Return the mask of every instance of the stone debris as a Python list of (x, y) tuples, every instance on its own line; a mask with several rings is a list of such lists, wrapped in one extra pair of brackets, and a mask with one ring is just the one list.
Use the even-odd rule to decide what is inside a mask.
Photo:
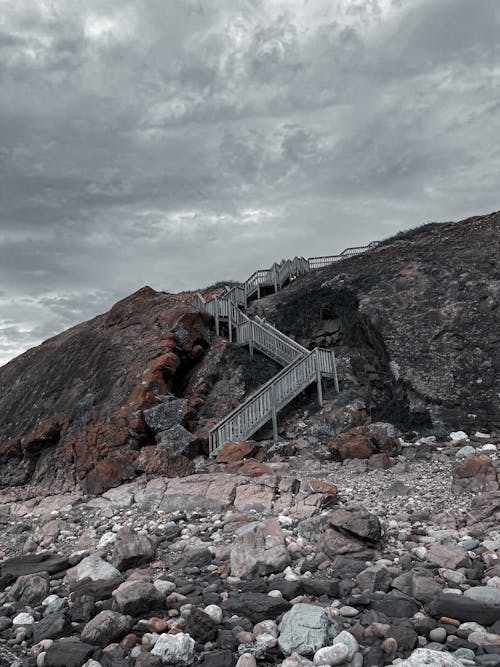
[[(346, 667), (425, 666), (447, 667), (500, 666), (500, 491), (472, 492), (474, 481), (456, 491), (455, 467), (476, 457), (455, 456), (463, 442), (426, 442), (431, 457), (415, 460), (420, 444), (401, 439), (388, 468), (370, 468), (367, 459), (330, 460), (320, 463), (307, 453), (268, 462), (257, 477), (226, 470), (232, 459), (253, 462), (252, 475), (261, 464), (250, 456), (259, 450), (252, 444), (235, 443), (226, 449), (223, 462), (199, 462), (196, 474), (182, 478), (137, 479), (96, 496), (74, 495), (70, 497), (0, 504), (4, 527), (0, 565), (0, 663), (17, 667), (48, 667), (52, 665), (149, 667), (170, 665), (310, 667), (316, 665), (342, 665)], [(480, 454), (496, 472), (498, 437), (488, 433), (488, 441), (496, 445)], [(398, 481), (408, 489), (404, 499), (386, 493)], [(486, 439), (471, 435), (468, 439), (476, 452)]]

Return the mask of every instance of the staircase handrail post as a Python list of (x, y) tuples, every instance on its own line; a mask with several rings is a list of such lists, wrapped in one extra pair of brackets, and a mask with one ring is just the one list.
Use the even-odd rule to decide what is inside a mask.
[(314, 352), (315, 367), (316, 373), (317, 386), (318, 402), (320, 407), (323, 407), (323, 396), (322, 377), (320, 365), (319, 352), (317, 347)]

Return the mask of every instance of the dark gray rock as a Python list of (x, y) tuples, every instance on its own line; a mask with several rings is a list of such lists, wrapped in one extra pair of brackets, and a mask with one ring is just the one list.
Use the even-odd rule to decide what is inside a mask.
[(178, 454), (189, 456), (196, 453), (196, 447), (198, 440), (193, 434), (180, 424), (178, 424), (166, 430), (159, 433), (158, 438), (157, 451), (167, 451)]
[(185, 400), (169, 396), (159, 405), (144, 411), (143, 414), (145, 422), (150, 429), (156, 433), (166, 431), (172, 427), (181, 423), (182, 419)]
[(106, 610), (101, 612), (85, 625), (81, 634), (82, 641), (97, 645), (103, 647), (121, 639), (128, 633), (132, 625), (132, 621), (131, 617), (110, 610)]
[(201, 663), (202, 667), (234, 667), (236, 663), (236, 659), (234, 658), (233, 653), (229, 650), (220, 650), (218, 651), (211, 652), (204, 655)]
[(429, 602), (436, 598), (441, 593), (441, 586), (435, 581), (431, 572), (422, 568), (417, 568), (403, 573), (394, 579), (392, 583), (392, 587), (414, 598), (420, 602)]
[(190, 635), (196, 641), (203, 644), (208, 641), (215, 641), (217, 634), (217, 625), (209, 616), (199, 609), (194, 609), (190, 614), (186, 620), (184, 631)]
[(71, 625), (66, 613), (63, 611), (60, 611), (50, 614), (34, 624), (33, 629), (33, 641), (35, 644), (39, 642), (43, 639), (58, 639), (68, 634), (71, 630)]
[(131, 580), (123, 583), (113, 592), (113, 596), (117, 610), (126, 615), (137, 617), (153, 609), (162, 609), (164, 598), (156, 588), (151, 583), (138, 580)]
[(112, 562), (115, 567), (120, 570), (126, 570), (150, 562), (154, 556), (155, 552), (155, 547), (146, 535), (136, 533), (128, 527), (123, 527), (118, 531), (113, 549)]
[(135, 663), (135, 667), (162, 667), (163, 661), (160, 656), (155, 656), (148, 652), (142, 652), (136, 659)]
[(380, 522), (377, 516), (368, 512), (363, 506), (347, 505), (346, 507), (331, 511), (328, 515), (328, 521), (331, 526), (343, 532), (370, 543), (375, 544), (380, 540), (382, 532)]
[(94, 645), (87, 644), (74, 638), (57, 639), (48, 649), (45, 658), (45, 667), (80, 667), (90, 658), (92, 658), (99, 648)]
[(487, 626), (491, 625), (500, 619), (500, 605), (488, 604), (482, 601), (456, 595), (443, 594), (426, 606), (427, 612), (432, 616), (437, 618), (445, 616), (465, 622), (470, 621), (476, 622), (482, 625)]
[(46, 553), (33, 554), (18, 556), (8, 559), (1, 564), (0, 569), (0, 574), (3, 576), (9, 574), (17, 577), (41, 572), (45, 572), (52, 574), (65, 570), (69, 567), (68, 559), (54, 554), (45, 552)]
[(247, 618), (254, 624), (267, 619), (275, 619), (281, 614), (290, 608), (290, 603), (282, 598), (275, 598), (261, 593), (253, 592), (249, 592), (242, 595), (231, 596), (220, 604), (225, 614), (231, 615), (235, 615)]
[(39, 605), (48, 594), (50, 590), (49, 576), (47, 572), (41, 572), (32, 574), (19, 576), (10, 590), (8, 595), (11, 600), (18, 601), (26, 605), (35, 606)]

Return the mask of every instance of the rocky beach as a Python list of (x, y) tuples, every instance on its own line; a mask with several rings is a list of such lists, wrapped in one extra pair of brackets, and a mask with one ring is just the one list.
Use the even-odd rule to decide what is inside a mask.
[(268, 424), (247, 441), (227, 441), (212, 458), (207, 455), (208, 430), (277, 371), (275, 362), (215, 336), (213, 317), (194, 308), (192, 294), (170, 295), (145, 288), (117, 304), (110, 312), (65, 332), (0, 368), (0, 666), (5, 667), (148, 667), (203, 665), (210, 667), (300, 667), (339, 665), (346, 667), (433, 667), (500, 666), (500, 354), (499, 350), (500, 214), (429, 227), (381, 244), (373, 251), (298, 278), (276, 294), (262, 295), (248, 309), (272, 320), (284, 333), (309, 349), (318, 344), (336, 351), (340, 394), (330, 380), (323, 380), (323, 406), (308, 389), (279, 414), (279, 438), (273, 442)]

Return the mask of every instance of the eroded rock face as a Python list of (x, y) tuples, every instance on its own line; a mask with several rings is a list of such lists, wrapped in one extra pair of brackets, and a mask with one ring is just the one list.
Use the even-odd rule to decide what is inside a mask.
[(38, 347), (27, 352), (0, 369), (0, 487), (32, 484), (57, 493), (80, 483), (89, 493), (99, 493), (134, 476), (136, 459), (140, 449), (155, 442), (154, 434), (143, 417), (143, 411), (156, 408), (156, 412), (147, 412), (149, 423), (162, 426), (178, 423), (181, 404), (168, 402), (163, 409), (158, 407), (174, 390), (177, 377), (202, 357), (209, 341), (209, 317), (190, 306), (146, 287), (118, 303), (108, 312), (48, 340)]
[(499, 428), (500, 400), (498, 381), (498, 331), (500, 323), (500, 212), (455, 223), (446, 223), (423, 227), (382, 244), (367, 254), (351, 258), (300, 278), (283, 291), (256, 302), (255, 309), (272, 321), (283, 331), (309, 347), (319, 346), (334, 347), (338, 355), (341, 384), (356, 382), (374, 418), (389, 421), (405, 429), (426, 426), (477, 429)]

